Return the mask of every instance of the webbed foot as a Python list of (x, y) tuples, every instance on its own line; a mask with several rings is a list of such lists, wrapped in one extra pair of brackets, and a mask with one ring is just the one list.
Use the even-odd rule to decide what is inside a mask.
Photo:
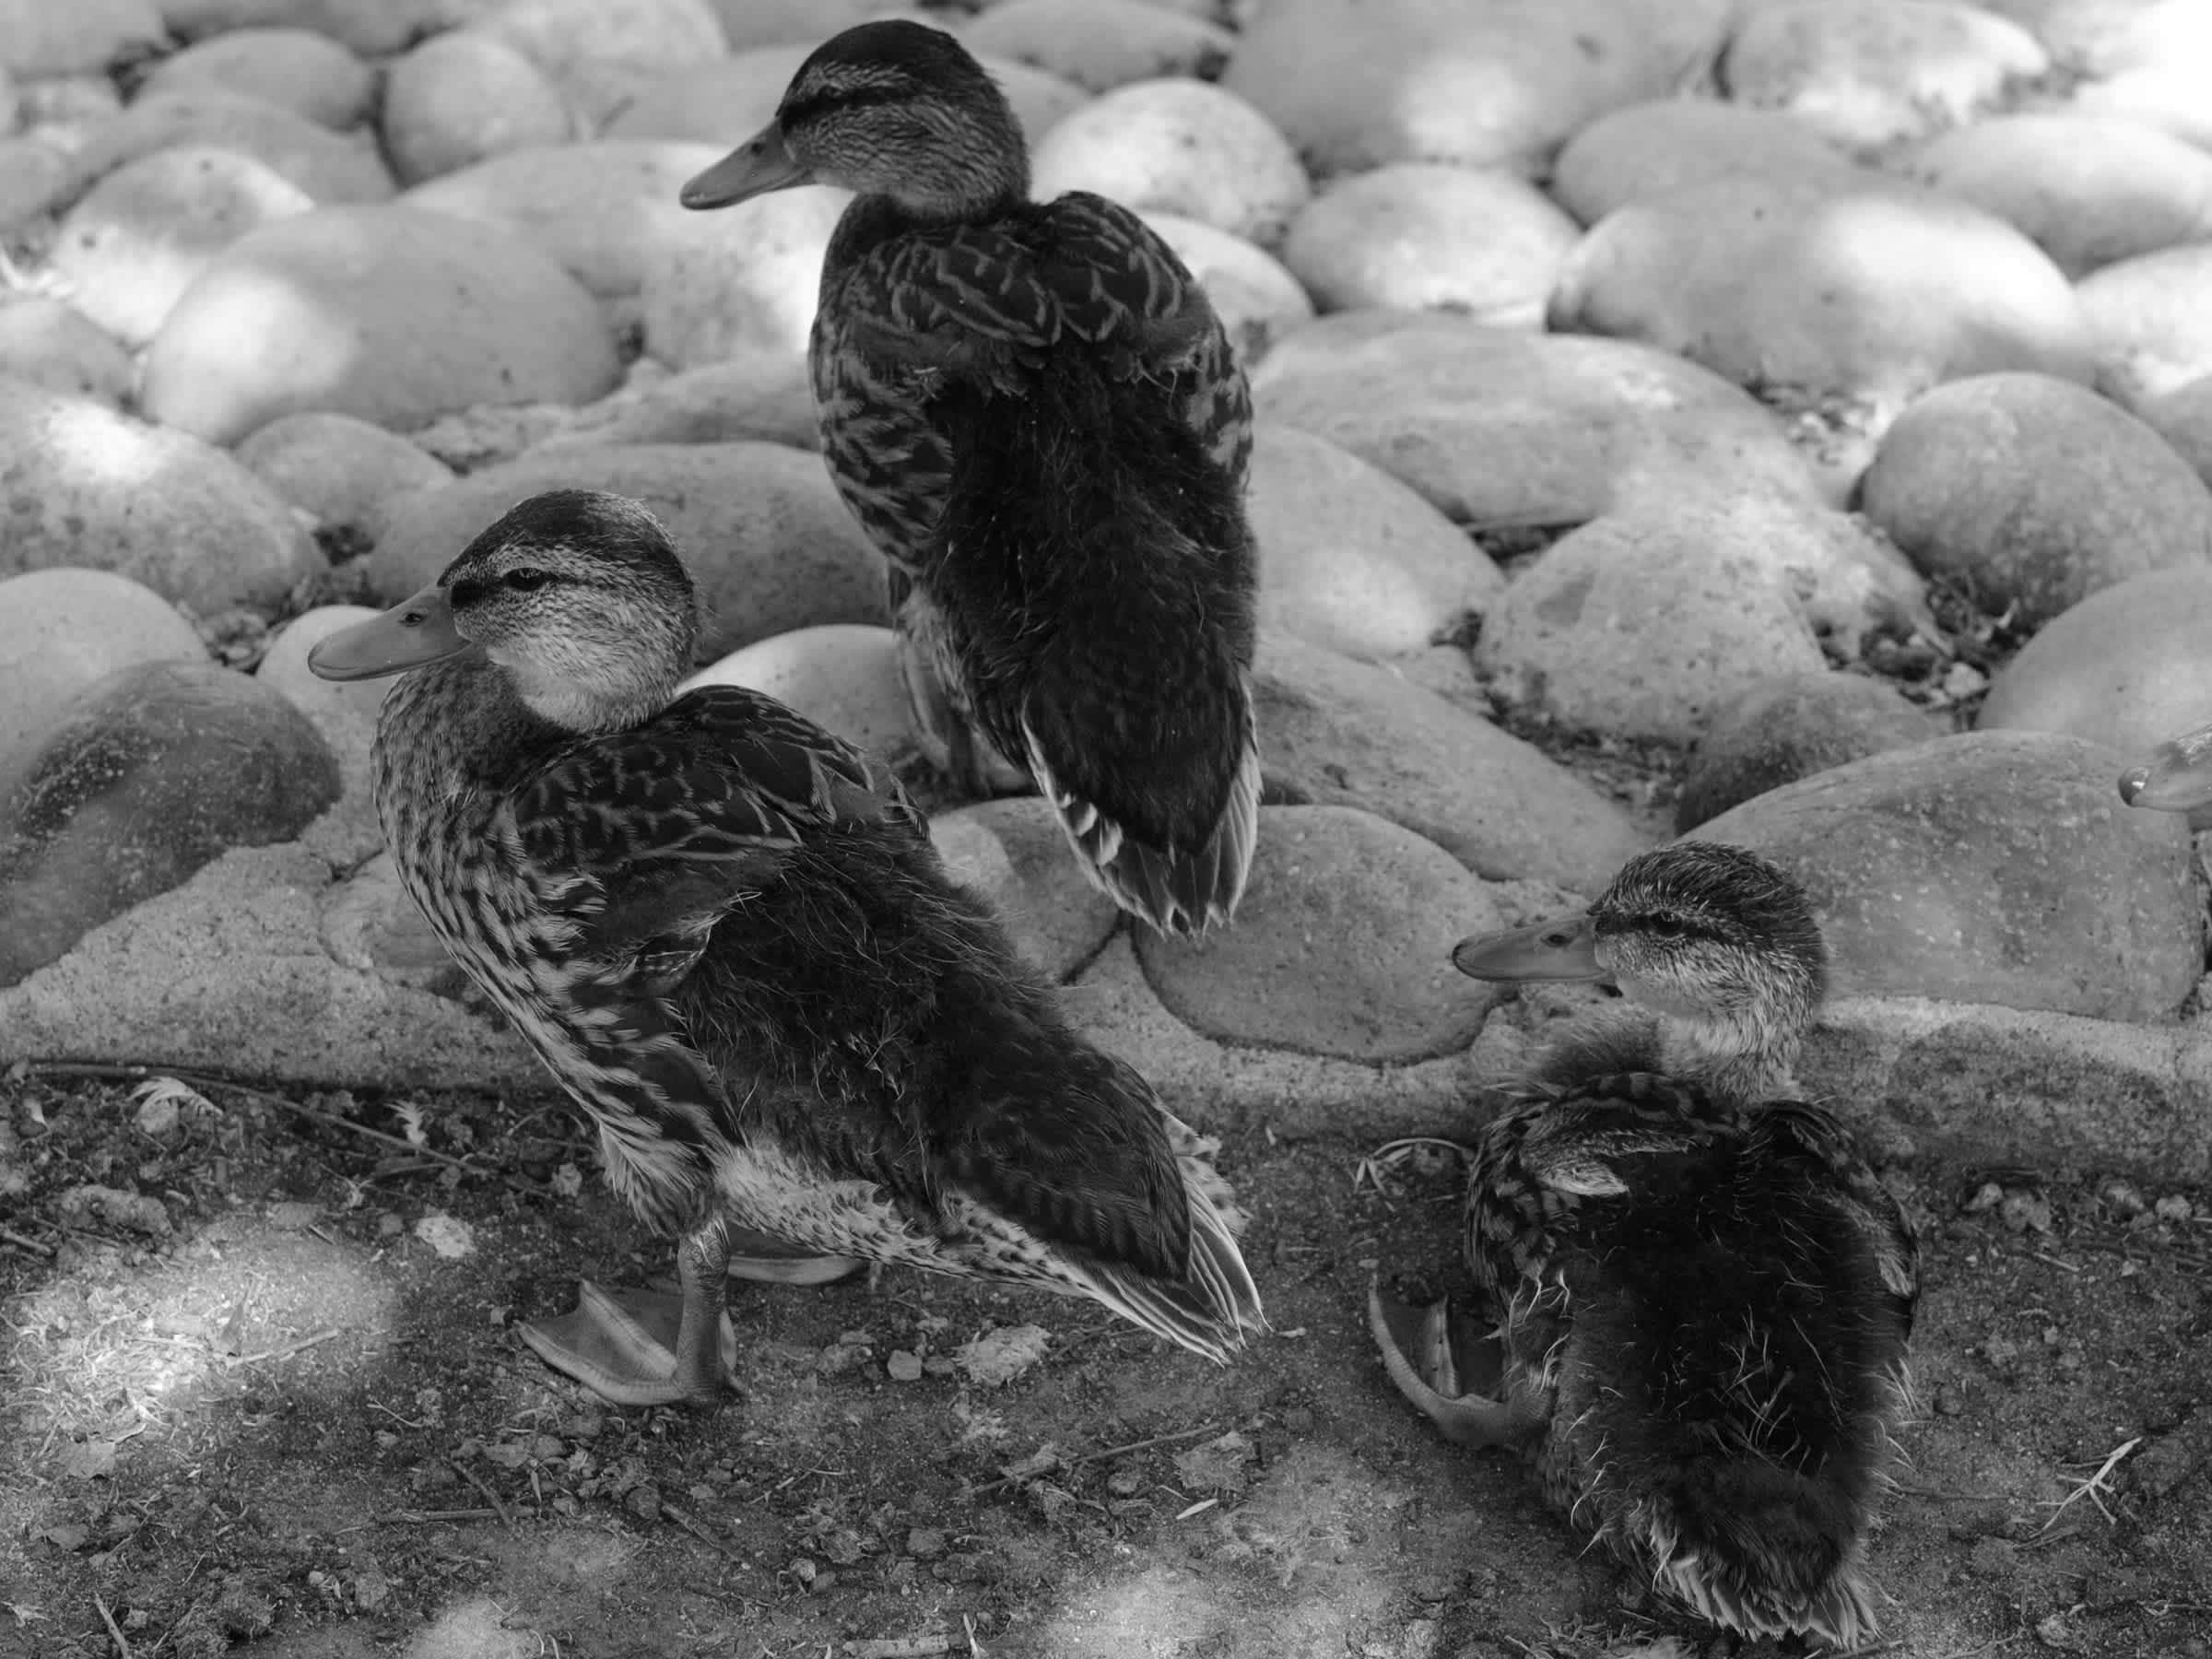
[(1371, 1282), (1368, 1299), (1369, 1324), (1389, 1376), (1398, 1390), (1455, 1443), (1482, 1446), (1512, 1444), (1524, 1435), (1527, 1424), (1503, 1400), (1503, 1347), (1497, 1336), (1484, 1334), (1453, 1312), (1448, 1298), (1418, 1309), (1384, 1298), (1377, 1282)]
[(520, 1325), (520, 1336), (547, 1363), (613, 1404), (626, 1406), (688, 1404), (709, 1408), (718, 1404), (724, 1389), (735, 1388), (735, 1335), (725, 1315), (715, 1310), (712, 1363), (700, 1377), (686, 1376), (678, 1356), (685, 1351), (684, 1297), (653, 1290), (638, 1290), (618, 1297), (588, 1280), (581, 1282), (578, 1308), (556, 1319)]

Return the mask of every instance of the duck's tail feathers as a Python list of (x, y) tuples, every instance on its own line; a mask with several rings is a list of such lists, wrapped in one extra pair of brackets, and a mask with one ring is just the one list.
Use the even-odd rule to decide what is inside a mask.
[(1034, 734), (1029, 734), (1028, 760), (1038, 787), (1052, 806), (1086, 876), (1122, 909), (1168, 935), (1199, 934), (1230, 922), (1244, 892), (1256, 844), (1262, 778), (1256, 735), (1247, 700), (1245, 740), (1223, 809), (1204, 841), (1195, 848), (1161, 848), (1135, 838), (1121, 824), (1058, 782)]
[(1670, 1496), (1649, 1501), (1625, 1521), (1648, 1556), (1655, 1587), (1712, 1623), (1753, 1636), (1805, 1633), (1843, 1649), (1856, 1645), (1875, 1632), (1877, 1622), (1863, 1572), (1865, 1507), (1827, 1483), (1754, 1458), (1700, 1459)]

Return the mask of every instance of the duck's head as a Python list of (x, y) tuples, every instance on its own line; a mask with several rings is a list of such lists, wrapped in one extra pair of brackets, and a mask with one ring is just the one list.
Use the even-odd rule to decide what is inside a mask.
[(477, 535), (433, 583), (374, 618), (330, 635), (310, 652), (308, 665), (320, 677), (343, 681), (383, 677), (475, 652), (505, 671), (524, 701), (542, 717), (579, 733), (630, 726), (665, 705), (689, 665), (698, 632), (692, 583), (657, 519), (633, 500), (604, 492), (563, 489), (529, 498)]
[(1027, 148), (1018, 121), (997, 83), (952, 35), (910, 20), (890, 19), (849, 28), (818, 48), (800, 66), (779, 104), (775, 119), (721, 161), (686, 183), (679, 197), (685, 206), (701, 210), (729, 206), (774, 190), (818, 182), (890, 198), (913, 218), (951, 221), (1024, 199), (1029, 188)]
[(2212, 725), (2161, 743), (2144, 762), (2127, 771), (2119, 781), (2120, 794), (2126, 804), (2141, 808), (2201, 815), (2212, 806)]
[(1633, 1004), (1659, 1018), (1669, 1068), (1706, 1071), (1737, 1065), (1785, 1070), (1826, 992), (1826, 950), (1806, 891), (1789, 874), (1761, 855), (1725, 843), (1680, 841), (1640, 855), (1625, 865), (1604, 894), (1581, 916), (1465, 939), (1453, 950), (1453, 961), (1465, 974), (1489, 981), (1611, 980)]

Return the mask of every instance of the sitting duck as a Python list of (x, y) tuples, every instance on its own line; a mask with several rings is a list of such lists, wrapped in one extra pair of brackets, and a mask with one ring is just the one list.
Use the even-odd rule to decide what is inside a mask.
[(682, 189), (683, 204), (705, 210), (818, 181), (855, 191), (827, 250), (809, 357), (826, 459), (843, 499), (888, 562), (890, 607), (917, 724), (961, 782), (980, 793), (1010, 763), (1049, 800), (1086, 873), (1125, 910), (1167, 932), (1201, 931), (1233, 915), (1253, 859), (1261, 778), (1250, 688), (1257, 558), (1242, 504), (1251, 443), (1250, 394), (1223, 327), (1197, 283), (1170, 248), (1132, 212), (1088, 192), (1031, 203), (1026, 143), (1002, 90), (953, 36), (907, 19), (866, 22), (832, 37), (802, 63), (768, 126)]
[(659, 523), (635, 501), (567, 489), (526, 500), (477, 536), (428, 589), (314, 647), (310, 666), (326, 679), (404, 676), (384, 699), (372, 758), (376, 806), (402, 882), (453, 956), (596, 1123), (609, 1182), (646, 1223), (679, 1240), (674, 1332), (650, 1301), (586, 1289), (577, 1313), (522, 1333), (546, 1360), (616, 1404), (715, 1403), (728, 1380), (723, 1340), (725, 1278), (740, 1230), (781, 1241), (786, 1261), (761, 1277), (807, 1277), (790, 1260), (890, 1262), (1085, 1296), (1182, 1347), (1219, 1361), (1265, 1321), (1234, 1235), (1242, 1221), (1203, 1140), (1169, 1113), (1139, 1074), (1077, 1035), (980, 899), (947, 877), (915, 807), (878, 763), (764, 695), (724, 686), (675, 694), (697, 642), (693, 585)]
[(1462, 941), (1453, 959), (1470, 977), (1508, 982), (1612, 978), (1627, 1002), (1554, 1043), (1470, 1151), (1465, 1254), (1496, 1330), (1486, 1339), (1453, 1317), (1448, 1304), (1406, 1310), (1371, 1289), (1370, 1322), (1394, 1384), (1455, 1441), (1518, 1447), (1537, 1470), (1547, 1500), (1668, 1598), (1710, 1622), (1749, 1635), (1806, 1634), (1848, 1647), (1875, 1628), (1862, 1559), (1893, 1424), (1907, 1402), (1904, 1365), (1917, 1293), (1917, 1244), (1906, 1220), (1831, 1113), (1786, 1095), (1790, 1067), (1825, 988), (1825, 948), (1803, 888), (1758, 853), (1688, 841), (1640, 855), (1582, 917)]

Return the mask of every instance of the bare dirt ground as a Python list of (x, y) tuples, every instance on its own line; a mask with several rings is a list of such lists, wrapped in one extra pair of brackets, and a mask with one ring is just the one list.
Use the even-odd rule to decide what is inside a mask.
[[(514, 1342), (513, 1321), (569, 1306), (578, 1274), (630, 1283), (667, 1265), (597, 1182), (581, 1128), (554, 1100), (297, 1098), (320, 1119), (225, 1088), (152, 1108), (148, 1135), (126, 1085), (18, 1072), (0, 1081), (0, 1659), (203, 1658), (238, 1646), (258, 1658), (755, 1655), (1469, 1659), (1752, 1653), (1642, 1606), (1543, 1508), (1510, 1460), (1444, 1447), (1388, 1389), (1359, 1314), (1371, 1263), (1415, 1292), (1455, 1288), (1453, 1174), (1402, 1166), (1382, 1189), (1354, 1179), (1366, 1146), (1278, 1142), (1256, 1121), (1230, 1134), (1223, 1160), (1258, 1217), (1246, 1243), (1279, 1333), (1219, 1371), (1077, 1303), (894, 1274), (817, 1289), (734, 1286), (745, 1397), (714, 1417), (598, 1408)], [(2057, 1651), (2125, 1659), (2200, 1659), (2212, 1651), (2212, 1222), (2199, 1194), (2100, 1181), (2095, 1171), (1894, 1171), (1920, 1209), (1930, 1248), (1916, 1377), (1924, 1402), (1872, 1562), (1886, 1600), (1880, 1653), (1943, 1659)], [(1035, 1364), (996, 1387), (962, 1370), (962, 1344), (1024, 1324), (1050, 1332)]]

